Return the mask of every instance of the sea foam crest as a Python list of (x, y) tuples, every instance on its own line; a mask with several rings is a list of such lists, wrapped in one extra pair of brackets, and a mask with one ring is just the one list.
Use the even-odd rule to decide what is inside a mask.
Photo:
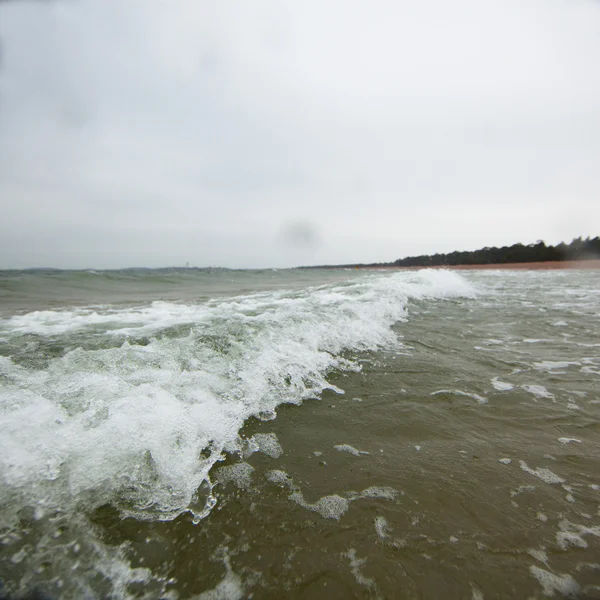
[(6, 507), (0, 525), (10, 526), (23, 506), (33, 506), (41, 518), (46, 510), (89, 510), (110, 502), (125, 515), (151, 519), (171, 519), (188, 509), (206, 515), (203, 497), (197, 491), (210, 486), (209, 471), (224, 451), (240, 449), (239, 430), (250, 416), (272, 415), (280, 403), (299, 403), (334, 388), (325, 377), (334, 369), (358, 369), (350, 354), (398, 343), (390, 326), (407, 318), (406, 305), (412, 299), (472, 296), (473, 288), (458, 275), (444, 270), (366, 276), (350, 282), (296, 291), (273, 291), (196, 304), (157, 303), (133, 309), (102, 308), (36, 312), (0, 321), (0, 335), (20, 352), (0, 359), (0, 503)]

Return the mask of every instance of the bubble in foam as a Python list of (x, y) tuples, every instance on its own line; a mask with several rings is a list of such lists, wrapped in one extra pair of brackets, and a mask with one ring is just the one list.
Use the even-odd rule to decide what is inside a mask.
[(250, 440), (251, 448), (256, 448), (256, 451), (259, 451), (272, 458), (278, 458), (283, 454), (283, 450), (275, 433), (268, 433), (264, 434), (255, 434)]
[(318, 513), (325, 518), (339, 520), (349, 508), (350, 501), (336, 494), (322, 497), (316, 503), (311, 504), (306, 501), (300, 491), (295, 491), (289, 496), (292, 500), (304, 508)]
[(241, 462), (233, 465), (225, 466), (218, 469), (216, 473), (216, 479), (218, 482), (223, 484), (232, 483), (239, 489), (245, 489), (249, 488), (251, 484), (251, 480), (254, 469), (251, 465), (245, 462)]
[(266, 475), (268, 480), (274, 483), (281, 485), (289, 486), (289, 485), (293, 484), (293, 480), (285, 471), (279, 470), (271, 470)]

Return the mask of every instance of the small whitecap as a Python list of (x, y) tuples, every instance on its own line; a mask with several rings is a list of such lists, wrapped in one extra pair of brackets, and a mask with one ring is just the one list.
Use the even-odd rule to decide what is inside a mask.
[(338, 444), (333, 447), (340, 452), (346, 452), (351, 454), (355, 456), (366, 455), (370, 452), (359, 450), (348, 444)]
[(547, 564), (548, 558), (546, 553), (544, 549), (537, 549), (531, 548), (527, 550), (528, 554), (540, 562)]
[(461, 390), (440, 389), (431, 393), (430, 396), (434, 396), (443, 394), (461, 396), (468, 397), (476, 400), (480, 404), (485, 404), (489, 401), (486, 398), (474, 393), (465, 392)]
[(360, 493), (363, 498), (380, 498), (390, 500), (395, 500), (399, 492), (393, 488), (389, 487), (381, 486), (372, 486), (367, 488)]
[(530, 572), (535, 579), (539, 582), (543, 589), (544, 595), (551, 597), (557, 592), (565, 597), (574, 597), (579, 593), (580, 587), (570, 574), (563, 574), (557, 575), (535, 566), (530, 566)]
[(515, 387), (511, 384), (506, 382), (500, 381), (498, 377), (494, 377), (491, 381), (492, 385), (496, 391), (509, 391), (513, 389)]
[(376, 516), (374, 522), (375, 529), (377, 534), (380, 539), (386, 539), (389, 535), (390, 528), (388, 523), (384, 516)]
[(520, 460), (519, 463), (522, 470), (530, 474), (535, 476), (540, 479), (546, 483), (553, 484), (559, 484), (565, 482), (565, 480), (546, 468), (531, 469), (524, 461)]
[(544, 399), (554, 399), (554, 395), (548, 391), (544, 386), (538, 385), (533, 384), (531, 385), (521, 385), (522, 389), (523, 389), (537, 398)]

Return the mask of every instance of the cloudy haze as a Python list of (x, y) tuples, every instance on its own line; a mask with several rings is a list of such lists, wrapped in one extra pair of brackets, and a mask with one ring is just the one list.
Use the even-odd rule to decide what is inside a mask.
[(0, 267), (103, 267), (184, 265), (254, 267), (325, 263), (391, 261), (403, 256), (545, 240), (549, 243), (600, 233), (600, 3), (590, 0), (282, 1), (58, 0), (54, 2), (0, 2)]

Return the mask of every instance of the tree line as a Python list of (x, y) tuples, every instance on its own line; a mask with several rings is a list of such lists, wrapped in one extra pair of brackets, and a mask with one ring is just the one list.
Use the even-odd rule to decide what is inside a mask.
[(343, 268), (366, 267), (408, 267), (476, 265), (518, 263), (594, 259), (600, 258), (600, 237), (591, 238), (587, 236), (584, 240), (581, 236), (572, 240), (570, 244), (560, 243), (555, 246), (547, 245), (541, 240), (534, 244), (525, 245), (518, 243), (511, 246), (495, 247), (486, 247), (473, 251), (456, 251), (444, 254), (423, 255), (401, 258), (389, 263), (358, 263), (339, 265), (321, 265), (301, 268)]
[(541, 240), (534, 244), (525, 245), (518, 243), (511, 246), (495, 247), (486, 247), (473, 251), (456, 251), (445, 254), (422, 255), (403, 258), (387, 264), (391, 266), (437, 266), (472, 265), (536, 262), (574, 260), (600, 258), (600, 237), (592, 238), (588, 237), (584, 239), (580, 237), (573, 239), (570, 244), (560, 243), (555, 246), (547, 245)]

